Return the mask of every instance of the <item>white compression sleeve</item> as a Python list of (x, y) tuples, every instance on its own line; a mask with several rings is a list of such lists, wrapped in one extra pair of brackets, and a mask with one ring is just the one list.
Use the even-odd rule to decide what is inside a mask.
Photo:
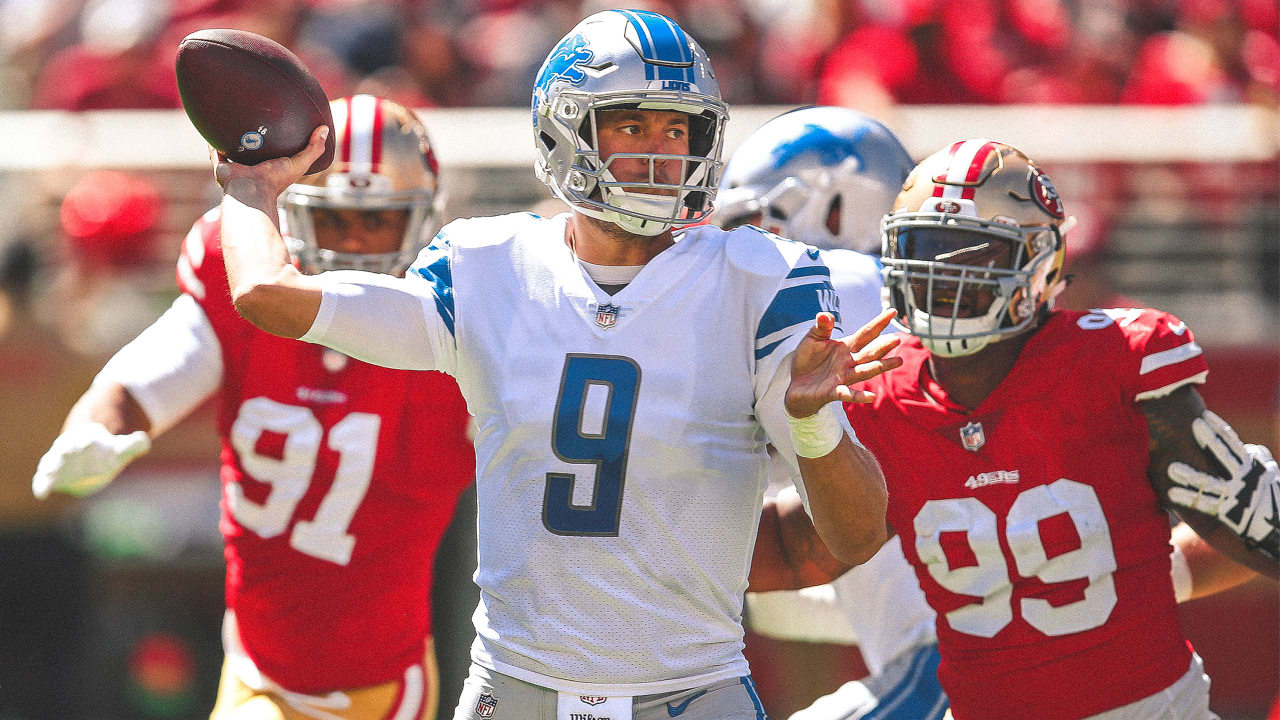
[(219, 342), (204, 312), (193, 298), (185, 294), (180, 296), (162, 316), (113, 356), (93, 382), (114, 381), (124, 386), (140, 405), (152, 424), (150, 435), (158, 435), (177, 423), (221, 385), (223, 376), (223, 360)]
[(398, 369), (454, 371), (455, 346), (452, 333), (441, 317), (428, 285), (403, 278), (362, 271), (331, 271), (315, 276), (323, 280), (323, 297), (319, 311), (311, 328), (299, 339), (327, 346), (364, 362)]

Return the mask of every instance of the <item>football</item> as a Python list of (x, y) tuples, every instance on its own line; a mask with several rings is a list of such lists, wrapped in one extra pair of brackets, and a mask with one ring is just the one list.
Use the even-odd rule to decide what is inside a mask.
[(186, 36), (179, 45), (175, 69), (182, 104), (192, 123), (209, 144), (235, 162), (250, 165), (270, 159), (294, 155), (305, 147), (312, 131), (322, 123), (331, 128), (324, 154), (309, 167), (308, 174), (322, 171), (332, 163), (335, 150), (335, 130), (327, 96), (316, 78), (297, 56), (273, 40), (251, 32), (229, 29), (204, 29)]

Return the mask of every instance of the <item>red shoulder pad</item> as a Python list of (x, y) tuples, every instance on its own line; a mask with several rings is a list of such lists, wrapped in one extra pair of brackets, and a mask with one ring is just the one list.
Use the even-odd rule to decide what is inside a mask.
[(220, 243), (220, 208), (216, 207), (207, 212), (193, 224), (182, 244), (176, 270), (177, 283), (181, 290), (195, 299), (204, 307), (212, 299), (229, 297), (229, 290), (222, 258)]
[(1170, 313), (1147, 308), (1094, 310), (1080, 319), (1081, 328), (1092, 322), (1098, 327), (1114, 323), (1126, 341), (1130, 362), (1124, 363), (1134, 373), (1125, 379), (1132, 400), (1139, 401), (1163, 396), (1184, 385), (1204, 383), (1208, 370), (1201, 349), (1187, 325)]

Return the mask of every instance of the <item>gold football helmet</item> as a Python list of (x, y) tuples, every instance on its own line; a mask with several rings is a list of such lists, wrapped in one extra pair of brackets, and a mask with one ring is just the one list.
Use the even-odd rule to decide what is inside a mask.
[[(339, 269), (358, 269), (397, 274), (402, 273), (437, 232), (442, 201), (438, 178), (438, 165), (425, 127), (411, 111), (392, 101), (368, 95), (357, 95), (331, 101), (336, 139), (335, 159), (327, 170), (306, 176), (288, 188), (282, 197), (287, 226), (286, 236), (290, 249), (305, 273)], [(406, 230), (398, 251), (381, 253), (343, 252), (322, 248), (317, 243), (313, 213), (318, 209), (375, 211), (402, 210), (407, 214)]]
[(886, 301), (899, 312), (899, 322), (939, 356), (960, 356), (974, 353), (991, 343), (1031, 328), (1065, 287), (1063, 273), (1064, 237), (1075, 219), (1066, 217), (1057, 192), (1047, 176), (1025, 154), (1007, 144), (980, 139), (958, 141), (927, 158), (911, 172), (888, 215), (881, 222)]

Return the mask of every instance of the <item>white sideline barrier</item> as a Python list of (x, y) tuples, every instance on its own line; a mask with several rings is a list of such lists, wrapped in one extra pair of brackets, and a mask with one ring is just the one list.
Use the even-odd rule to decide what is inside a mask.
[[(1013, 144), (1041, 162), (1069, 161), (1156, 162), (1183, 161), (1233, 162), (1264, 161), (1280, 157), (1280, 126), (1275, 109), (1240, 105), (1169, 108), (1114, 106), (900, 106), (882, 120), (901, 136), (912, 155), (920, 158), (954, 140), (970, 137), (988, 137)], [(97, 111), (78, 114), (54, 111), (0, 111), (0, 171), (39, 170), (66, 167), (132, 169), (195, 169), (208, 164), (205, 144), (181, 111)], [(534, 156), (529, 110), (521, 108), (430, 109), (420, 112), (436, 144), (438, 158), (445, 167), (466, 168), (531, 166)], [(724, 157), (749, 133), (787, 107), (746, 106), (732, 109)]]

